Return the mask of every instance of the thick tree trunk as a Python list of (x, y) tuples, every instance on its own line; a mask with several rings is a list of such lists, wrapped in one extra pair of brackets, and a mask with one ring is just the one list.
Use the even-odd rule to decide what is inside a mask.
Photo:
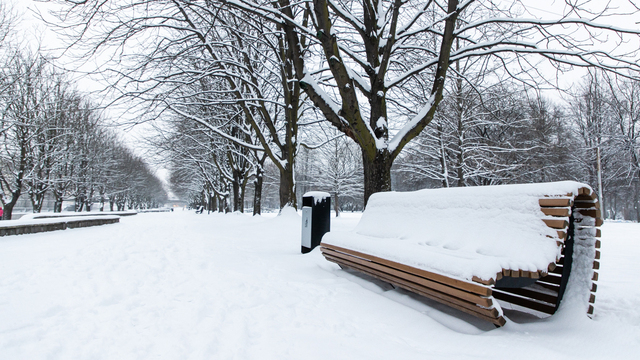
[(56, 198), (54, 203), (54, 207), (53, 209), (54, 213), (60, 213), (62, 210), (62, 205), (63, 203), (61, 199)]
[(296, 195), (294, 174), (293, 167), (288, 162), (283, 171), (280, 172), (280, 184), (279, 188), (280, 204), (281, 209), (286, 206), (290, 206), (297, 209), (297, 200)]
[(244, 212), (244, 187), (243, 174), (238, 170), (234, 170), (233, 175), (234, 179), (232, 183), (233, 199), (233, 210), (234, 212), (238, 211), (242, 213)]
[(81, 197), (76, 197), (75, 202), (75, 212), (82, 212), (85, 202), (83, 198)]
[(218, 212), (218, 201), (217, 194), (216, 196), (215, 194), (211, 196), (211, 211), (216, 212)]
[(3, 208), (3, 214), (2, 219), (5, 220), (11, 220), (12, 218), (12, 213), (15, 203), (16, 202), (10, 202), (12, 203), (5, 204)]
[(53, 191), (54, 199), (54, 207), (53, 209), (54, 213), (60, 213), (62, 210), (63, 200), (63, 196), (62, 192), (60, 192), (54, 189)]
[(261, 170), (258, 170), (256, 177), (254, 181), (254, 187), (253, 210), (253, 215), (261, 215), (261, 200), (262, 196), (263, 178), (263, 174)]
[(218, 212), (221, 213), (225, 212), (224, 205), (224, 198), (218, 195), (215, 196), (217, 196)]
[(391, 167), (393, 163), (393, 158), (388, 151), (377, 151), (375, 156), (372, 160), (363, 149), (364, 186), (364, 199), (365, 209), (371, 195), (376, 192), (391, 191)]
[(37, 186), (37, 187), (34, 192), (30, 192), (30, 198), (32, 205), (32, 209), (33, 213), (40, 213), (42, 209), (44, 201), (45, 196), (45, 192), (42, 188), (41, 186)]

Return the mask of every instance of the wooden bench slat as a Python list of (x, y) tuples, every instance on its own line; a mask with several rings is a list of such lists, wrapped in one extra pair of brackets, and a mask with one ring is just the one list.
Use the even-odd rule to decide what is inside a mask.
[(541, 301), (543, 301), (552, 304), (556, 304), (557, 300), (557, 293), (554, 295), (541, 292), (537, 291), (527, 288), (513, 288), (503, 289), (497, 288), (496, 290), (503, 292), (510, 293)]
[(554, 229), (566, 229), (568, 225), (568, 221), (564, 219), (543, 219), (543, 222), (548, 226)]
[(550, 283), (558, 285), (562, 284), (561, 283), (561, 278), (560, 276), (548, 275), (547, 276), (540, 278), (538, 281)]
[(556, 310), (555, 306), (550, 305), (545, 303), (537, 302), (532, 300), (496, 290), (494, 293), (494, 298), (505, 301), (531, 309), (545, 313), (550, 314), (554, 314)]
[(570, 215), (570, 208), (558, 208), (542, 207), (541, 209), (544, 214), (548, 216), (552, 216), (567, 217)]
[(480, 307), (475, 304), (467, 302), (451, 296), (426, 289), (421, 289), (413, 287), (407, 282), (386, 273), (376, 271), (357, 264), (346, 261), (342, 259), (335, 258), (329, 255), (325, 258), (330, 261), (347, 267), (351, 267), (361, 272), (409, 291), (413, 292), (430, 299), (444, 304), (471, 315), (493, 323), (501, 327), (507, 322), (498, 312), (496, 308), (488, 309)]
[(597, 194), (591, 189), (587, 187), (583, 187), (579, 189), (579, 196), (578, 194), (577, 198), (583, 197), (587, 197), (591, 199), (595, 199), (597, 198)]
[(557, 266), (552, 270), (551, 269), (550, 273), (561, 275), (563, 274), (564, 267), (562, 266)]
[(543, 198), (539, 199), (539, 205), (542, 207), (570, 207), (572, 204), (572, 199), (570, 198)]
[(557, 294), (559, 291), (560, 286), (555, 284), (548, 283), (536, 282), (536, 286), (537, 285), (541, 286), (549, 290), (555, 291)]
[(476, 294), (483, 296), (491, 296), (491, 289), (483, 285), (467, 282), (431, 272), (395, 262), (393, 261), (366, 254), (356, 251), (329, 244), (322, 242), (321, 246), (335, 251), (358, 257), (409, 273), (415, 274), (424, 278), (448, 285), (452, 287), (467, 291)]
[(486, 307), (491, 307), (493, 304), (490, 298), (480, 296), (439, 283), (408, 273), (404, 272), (382, 265), (347, 255), (327, 249), (321, 249), (325, 255), (328, 255), (356, 263), (363, 266), (386, 273), (391, 275), (434, 290)]
[(578, 201), (579, 200), (575, 201), (573, 207), (577, 208), (578, 209), (592, 209), (592, 208), (596, 209), (600, 209), (600, 204), (596, 201), (584, 200)]
[(595, 218), (601, 218), (601, 212), (599, 209), (593, 208), (590, 208), (586, 209), (578, 209), (577, 212), (584, 216), (587, 216)]

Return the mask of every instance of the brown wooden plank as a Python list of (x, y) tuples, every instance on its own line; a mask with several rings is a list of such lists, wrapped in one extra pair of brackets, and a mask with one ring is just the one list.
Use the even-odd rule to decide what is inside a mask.
[(566, 229), (568, 225), (568, 221), (564, 219), (542, 219), (545, 224), (550, 227), (554, 229)]
[(594, 260), (593, 264), (593, 268), (594, 270), (598, 270), (600, 268), (600, 264), (599, 262)]
[(536, 282), (536, 284), (550, 290), (557, 292), (559, 292), (559, 285), (546, 283)]
[(579, 195), (575, 198), (578, 199), (582, 199), (587, 198), (591, 200), (595, 200), (597, 197), (596, 193), (590, 189), (586, 187), (583, 187), (579, 189)]
[(459, 298), (486, 307), (492, 306), (491, 299), (486, 298), (433, 281), (379, 264), (373, 262), (358, 258), (328, 249), (322, 250), (323, 254), (328, 255), (348, 261), (370, 268), (374, 270), (380, 271), (427, 288)]
[(594, 307), (591, 305), (589, 305), (588, 312), (586, 312), (590, 315), (593, 315), (594, 311)]
[(570, 208), (566, 207), (567, 208), (554, 208), (542, 207), (541, 209), (544, 214), (548, 216), (552, 216), (567, 217), (570, 215)]
[(547, 276), (540, 278), (538, 281), (550, 283), (558, 285), (560, 285), (561, 281), (561, 277), (560, 276), (548, 275)]
[(595, 218), (600, 218), (601, 216), (601, 211), (598, 209), (594, 208), (590, 208), (588, 209), (578, 209), (577, 211), (584, 216), (587, 216)]
[(590, 294), (589, 301), (589, 303), (593, 304), (594, 302), (595, 304), (595, 298), (596, 300), (595, 294)]
[(405, 272), (417, 275), (424, 278), (441, 283), (463, 290), (483, 296), (491, 296), (491, 289), (482, 285), (451, 278), (446, 276), (420, 269), (371, 255), (329, 244), (322, 242), (320, 246), (329, 249), (362, 258)]
[(570, 198), (554, 198), (548, 197), (550, 198), (543, 198), (539, 199), (539, 205), (542, 207), (570, 207), (572, 204), (572, 199)]
[(590, 209), (594, 208), (596, 209), (600, 209), (600, 204), (596, 201), (589, 201), (591, 200), (584, 201), (576, 200), (572, 206), (578, 209)]
[(600, 240), (596, 240), (595, 244), (595, 248), (598, 249), (602, 248), (601, 247), (601, 242)]
[(598, 281), (598, 277), (599, 277), (597, 272), (594, 271), (593, 278), (592, 276), (592, 281)]
[(562, 230), (558, 230), (560, 231), (557, 231), (558, 237), (560, 239), (564, 239), (562, 240), (566, 239), (566, 235), (567, 235), (566, 231)]
[(562, 275), (564, 268), (563, 266), (557, 266), (552, 270), (551, 269), (550, 273), (561, 275)]
[(338, 262), (346, 266), (359, 271), (404, 288), (407, 290), (414, 292), (422, 292), (427, 293), (440, 299), (449, 302), (454, 302), (459, 305), (488, 316), (497, 316), (498, 314), (497, 309), (493, 308), (493, 302), (491, 297), (485, 299), (484, 304), (485, 303), (490, 304), (485, 308), (479, 308), (477, 303), (473, 301), (469, 301), (432, 289), (424, 287), (402, 278), (397, 277), (384, 271), (380, 271), (361, 264), (356, 263), (344, 258), (338, 258), (328, 254), (324, 256), (329, 260), (330, 259), (334, 262)]
[(590, 291), (594, 293), (597, 292), (597, 284), (593, 283), (592, 282), (592, 286), (590, 290)]
[(468, 314), (493, 323), (499, 326), (503, 326), (506, 322), (495, 308), (487, 309), (483, 308), (471, 303), (440, 293), (426, 289), (418, 289), (413, 287), (409, 284), (401, 279), (396, 278), (388, 274), (378, 272), (341, 259), (335, 258), (329, 255), (325, 257), (330, 261), (357, 270), (386, 282), (391, 283), (396, 286), (415, 293), (446, 305)]
[(496, 290), (493, 294), (494, 298), (501, 300), (514, 304), (545, 313), (550, 314), (555, 313), (555, 306), (544, 303), (537, 302), (529, 299), (502, 292)]
[(595, 226), (598, 227), (602, 225), (603, 225), (603, 219), (601, 218), (596, 218), (595, 221)]
[(593, 258), (597, 259), (600, 259), (600, 251), (598, 250), (595, 251), (595, 257)]
[(601, 237), (601, 231), (600, 229), (596, 229), (596, 232), (595, 237), (597, 238)]
[(553, 295), (537, 291), (527, 288), (506, 288), (504, 289), (496, 289), (500, 291), (513, 294), (518, 295), (537, 300), (549, 303), (555, 305), (557, 301), (557, 294)]
[(473, 276), (472, 281), (483, 284), (488, 286), (492, 285), (496, 284), (495, 283), (494, 279), (485, 280), (480, 278), (476, 276)]
[(538, 279), (540, 278), (540, 274), (537, 272), (530, 272), (530, 276), (529, 277), (533, 279)]

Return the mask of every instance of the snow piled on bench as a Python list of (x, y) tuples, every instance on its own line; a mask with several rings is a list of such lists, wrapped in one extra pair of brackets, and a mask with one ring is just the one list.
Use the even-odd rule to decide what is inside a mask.
[(534, 272), (544, 270), (560, 255), (560, 248), (556, 245), (557, 233), (542, 221), (545, 217), (537, 201), (544, 196), (565, 196), (571, 193), (578, 194), (578, 189), (586, 185), (577, 182), (566, 181), (551, 183), (419, 190), (415, 192), (390, 192), (373, 194), (360, 222), (353, 231), (327, 233), (323, 239), (324, 243), (340, 246), (426, 270), (469, 281), (475, 276), (485, 280), (493, 278), (504, 269), (521, 270)]

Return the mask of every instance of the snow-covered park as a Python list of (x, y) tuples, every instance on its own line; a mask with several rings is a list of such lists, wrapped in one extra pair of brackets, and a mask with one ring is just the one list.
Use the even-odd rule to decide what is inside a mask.
[[(637, 359), (640, 347), (640, 224), (607, 222), (602, 227), (602, 256), (594, 318), (562, 307), (556, 315), (543, 319), (504, 309), (509, 322), (501, 328), (423, 298), (354, 275), (325, 260), (317, 249), (306, 255), (300, 254), (300, 215), (286, 208), (282, 215), (206, 214), (198, 215), (191, 211), (144, 214), (122, 218), (119, 224), (0, 238), (0, 359), (446, 359)], [(345, 213), (331, 221), (333, 230), (349, 230), (357, 224), (360, 215)]]

